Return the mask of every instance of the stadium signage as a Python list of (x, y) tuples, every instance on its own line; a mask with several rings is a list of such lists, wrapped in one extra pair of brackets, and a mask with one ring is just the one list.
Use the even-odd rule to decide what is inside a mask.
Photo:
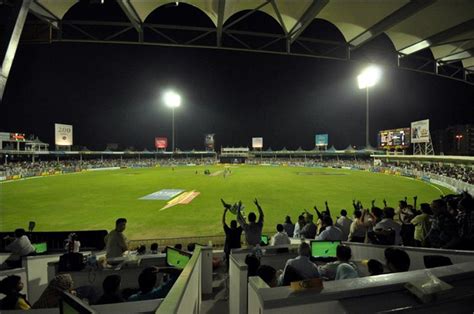
[(167, 139), (166, 137), (155, 137), (155, 148), (160, 149), (166, 149), (168, 144)]
[(64, 124), (55, 123), (55, 144), (59, 146), (69, 146), (73, 145), (73, 126)]
[(427, 120), (423, 120), (412, 122), (411, 125), (411, 142), (414, 143), (426, 143), (430, 142), (429, 120), (430, 119), (425, 119)]
[(252, 148), (259, 148), (259, 149), (263, 148), (263, 137), (253, 137), (252, 140)]
[(315, 137), (315, 146), (327, 146), (328, 144), (328, 134), (316, 134)]

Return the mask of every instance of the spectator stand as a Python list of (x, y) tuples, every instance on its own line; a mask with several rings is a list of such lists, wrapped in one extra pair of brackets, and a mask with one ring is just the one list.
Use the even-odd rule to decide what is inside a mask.
[[(358, 262), (370, 259), (377, 259), (382, 262), (385, 262), (384, 252), (386, 248), (393, 247), (401, 249), (407, 252), (410, 257), (410, 271), (425, 269), (423, 258), (426, 255), (439, 255), (449, 257), (454, 264), (456, 264), (474, 261), (474, 251), (468, 251), (446, 250), (441, 249), (421, 248), (397, 246), (387, 246), (347, 242), (342, 242), (351, 248), (352, 252), (352, 260)], [(247, 266), (245, 263), (245, 257), (254, 250), (250, 249), (238, 249), (231, 252), (229, 272), (229, 284), (230, 288), (229, 297), (229, 313), (247, 313), (247, 300), (249, 292), (249, 287), (247, 283)], [(293, 258), (297, 256), (297, 245), (289, 245), (289, 253), (275, 253), (279, 247), (266, 247), (261, 259), (261, 264), (272, 266), (276, 269), (283, 269), (288, 259)], [(258, 313), (258, 309), (254, 309), (251, 313)], [(288, 296), (289, 289), (285, 290)], [(254, 286), (258, 290), (259, 285)], [(271, 289), (280, 289), (285, 287)]]

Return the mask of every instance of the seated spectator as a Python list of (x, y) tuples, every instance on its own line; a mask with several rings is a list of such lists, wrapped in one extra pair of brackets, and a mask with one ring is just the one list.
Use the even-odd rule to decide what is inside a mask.
[[(338, 245), (336, 251), (337, 261), (328, 263), (324, 265), (317, 267), (321, 277), (326, 280), (336, 280), (337, 274), (338, 266), (344, 263), (348, 264), (357, 272), (357, 266), (353, 263), (349, 261), (351, 257), (351, 251), (350, 247), (343, 245)], [(345, 269), (341, 271), (340, 276), (346, 275)], [(347, 279), (345, 278), (339, 278), (342, 279)]]
[(22, 267), (21, 263), (22, 257), (34, 254), (35, 250), (26, 234), (25, 230), (21, 228), (15, 230), (14, 237), (7, 236), (3, 239), (12, 241), (10, 244), (6, 245), (5, 249), (12, 253), (5, 262), (8, 268), (17, 268)]
[(342, 239), (343, 241), (347, 241), (350, 233), (351, 223), (352, 225), (352, 221), (351, 219), (347, 217), (347, 211), (343, 208), (340, 213), (342, 215), (336, 221), (336, 222), (335, 226), (341, 230), (343, 234)]
[(26, 299), (25, 295), (20, 293), (23, 288), (23, 283), (20, 276), (12, 275), (3, 279), (0, 283), (0, 292), (6, 296), (0, 301), (0, 310), (27, 310), (31, 308), (31, 306)]
[(410, 259), (407, 253), (404, 251), (400, 249), (396, 248), (387, 248), (384, 253), (386, 260), (386, 264), (389, 271), (393, 273), (398, 272), (404, 272), (409, 270), (410, 264)]
[(137, 250), (137, 255), (145, 255), (146, 253), (146, 246), (144, 245), (140, 245)]
[(59, 303), (62, 296), (62, 292), (72, 292), (73, 287), (73, 283), (72, 278), (69, 274), (59, 274), (54, 277), (43, 292), (38, 300), (34, 303), (32, 307), (33, 309), (46, 308), (54, 308), (59, 306)]
[(421, 214), (417, 215), (411, 221), (415, 228), (414, 231), (414, 241), (416, 247), (425, 246), (425, 241), (431, 227), (431, 222), (430, 220), (432, 212), (430, 207), (428, 203), (423, 203), (420, 205), (421, 209)]
[(284, 274), (278, 277), (279, 278), (278, 283), (279, 286), (287, 286), (291, 284), (291, 282), (295, 282), (300, 281), (304, 279), (292, 266), (287, 266), (286, 265)]
[(180, 243), (178, 243), (174, 245), (174, 248), (178, 250), (182, 250), (182, 244)]
[(306, 224), (304, 226), (301, 230), (300, 232), (301, 238), (310, 239), (314, 239), (316, 235), (317, 229), (317, 227), (315, 223), (314, 225), (313, 219), (313, 215), (307, 213), (305, 219)]
[(310, 260), (311, 254), (311, 249), (308, 243), (302, 242), (298, 249), (298, 255), (296, 258), (290, 259), (287, 261), (283, 272), (279, 278), (279, 283), (283, 283), (283, 278), (285, 278), (285, 274), (288, 266), (291, 266), (298, 275), (303, 279), (319, 278), (320, 277), (318, 269), (316, 265)]
[(333, 225), (333, 221), (331, 217), (326, 215), (327, 216), (323, 216), (322, 221), (322, 225), (324, 229), (316, 238), (316, 240), (333, 241), (341, 241), (343, 236), (343, 232), (338, 228), (334, 226)]
[(377, 260), (373, 259), (370, 259), (368, 262), (367, 267), (368, 265), (368, 271), (371, 276), (379, 275), (384, 273), (384, 268), (382, 263)]
[(434, 200), (431, 204), (431, 208), (433, 212), (433, 216), (432, 221), (431, 228), (427, 237), (430, 246), (436, 248), (451, 248), (458, 244), (459, 240), (459, 234), (458, 225), (454, 217), (448, 212), (446, 203), (443, 199)]
[(256, 256), (252, 254), (248, 254), (245, 259), (245, 263), (247, 264), (248, 268), (248, 277), (257, 275), (257, 270), (260, 266), (260, 261)]
[(288, 236), (284, 231), (284, 228), (282, 224), (278, 224), (276, 228), (277, 229), (277, 233), (272, 237), (270, 245), (274, 246), (277, 245), (287, 245), (291, 243), (291, 242)]
[(288, 236), (289, 237), (293, 237), (294, 232), (295, 228), (295, 226), (292, 222), (290, 216), (286, 216), (285, 221), (283, 225), (283, 227), (285, 231)]
[(336, 280), (340, 280), (358, 278), (359, 274), (358, 273), (354, 267), (347, 263), (341, 263), (337, 268), (335, 281)]
[(394, 208), (388, 207), (387, 206), (384, 210), (384, 218), (378, 223), (374, 226), (374, 230), (376, 231), (380, 230), (381, 231), (388, 232), (393, 231), (395, 234), (394, 244), (396, 245), (400, 245), (401, 243), (401, 236), (400, 234), (401, 228), (400, 224), (396, 223), (393, 219), (395, 214)]
[[(138, 293), (131, 295), (128, 299), (128, 301), (138, 301), (156, 299), (161, 298), (165, 298), (168, 293), (179, 276), (182, 270), (174, 268), (166, 268), (148, 267), (143, 270), (140, 274), (138, 279), (140, 291)], [(157, 280), (157, 272), (163, 272), (171, 275), (170, 276), (167, 281), (166, 279), (159, 287), (155, 287)]]
[(277, 285), (277, 278), (276, 274), (277, 274), (276, 270), (272, 267), (267, 265), (261, 265), (257, 270), (257, 276), (258, 276), (270, 287), (276, 287)]
[(68, 253), (79, 253), (81, 244), (76, 233), (71, 233), (66, 240), (65, 249)]
[(127, 239), (123, 233), (126, 228), (127, 219), (123, 218), (116, 219), (115, 229), (109, 232), (105, 238), (106, 248), (106, 258), (111, 258), (122, 257), (123, 253), (124, 253), (128, 250), (128, 246)]
[(367, 231), (367, 227), (365, 223), (364, 222), (365, 211), (364, 210), (364, 215), (360, 210), (356, 210), (354, 213), (355, 218), (351, 225), (350, 230), (350, 232), (348, 238), (349, 241), (352, 242), (364, 243)]
[(119, 291), (120, 291), (121, 277), (118, 275), (108, 275), (104, 280), (102, 284), (103, 288), (103, 295), (99, 299), (96, 304), (103, 304), (116, 303), (125, 302)]
[(187, 247), (187, 251), (191, 253), (193, 253), (196, 247), (196, 243), (188, 243)]
[(301, 238), (301, 231), (303, 228), (306, 222), (305, 223), (304, 215), (300, 215), (299, 214), (297, 223), (295, 225), (293, 236), (295, 238)]
[(156, 243), (152, 243), (150, 247), (150, 250), (151, 254), (158, 254), (159, 250), (158, 244)]

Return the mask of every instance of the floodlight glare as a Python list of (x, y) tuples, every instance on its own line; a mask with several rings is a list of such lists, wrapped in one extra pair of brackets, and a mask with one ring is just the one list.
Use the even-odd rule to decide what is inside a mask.
[(358, 81), (359, 89), (362, 89), (374, 86), (379, 80), (381, 76), (381, 72), (380, 68), (377, 67), (372, 65), (363, 70), (359, 76), (357, 77)]
[(165, 105), (171, 108), (175, 108), (180, 106), (181, 102), (181, 96), (173, 91), (169, 91), (164, 94), (164, 99)]

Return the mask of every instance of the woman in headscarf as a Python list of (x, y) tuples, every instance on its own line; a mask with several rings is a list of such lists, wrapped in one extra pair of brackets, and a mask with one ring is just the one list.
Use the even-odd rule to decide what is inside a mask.
[(20, 276), (12, 275), (3, 279), (0, 283), (0, 292), (6, 295), (0, 302), (0, 310), (27, 310), (31, 307), (27, 300), (25, 295), (20, 293), (21, 290), (23, 290), (23, 283)]
[(38, 300), (33, 306), (32, 309), (43, 308), (54, 308), (59, 306), (59, 302), (62, 296), (62, 292), (71, 292), (73, 285), (72, 277), (68, 274), (58, 274), (55, 278), (51, 280), (48, 286), (42, 294)]

